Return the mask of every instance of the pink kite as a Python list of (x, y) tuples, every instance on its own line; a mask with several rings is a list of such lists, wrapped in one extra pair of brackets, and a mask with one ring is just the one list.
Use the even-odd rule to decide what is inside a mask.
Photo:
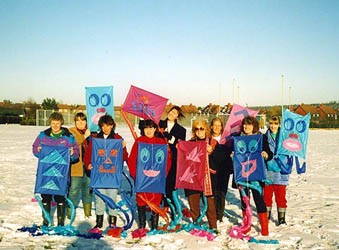
[(149, 119), (153, 120), (157, 125), (161, 118), (163, 112), (167, 103), (168, 99), (150, 92), (131, 85), (130, 89), (123, 105), (122, 110), (135, 115), (144, 119)]
[(177, 160), (176, 188), (191, 189), (191, 190), (204, 191), (204, 184), (206, 161), (206, 141), (183, 141), (179, 140), (177, 148), (178, 149)]
[(241, 130), (241, 123), (244, 117), (249, 115), (255, 117), (258, 113), (259, 111), (246, 108), (236, 104), (234, 104), (230, 115), (228, 119), (225, 127), (221, 137), (220, 143), (223, 144), (225, 143), (229, 136), (240, 132)]

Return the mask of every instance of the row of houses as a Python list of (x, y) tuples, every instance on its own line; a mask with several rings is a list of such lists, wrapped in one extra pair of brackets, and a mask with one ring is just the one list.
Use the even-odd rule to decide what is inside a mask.
[[(289, 107), (290, 111), (294, 112), (301, 115), (311, 114), (311, 120), (317, 121), (321, 119), (332, 120), (337, 120), (339, 114), (339, 110), (337, 110), (329, 106), (323, 104), (315, 105), (307, 105), (303, 103), (302, 104)], [(25, 119), (35, 119), (36, 117), (35, 113), (37, 109), (42, 109), (41, 105), (37, 104), (30, 104), (30, 105), (18, 103), (12, 104), (4, 102), (0, 102), (0, 114), (10, 114), (19, 116)], [(195, 115), (197, 114), (206, 115), (229, 114), (233, 106), (229, 103), (223, 106), (212, 104), (211, 103), (204, 107), (198, 107), (192, 104), (186, 105), (182, 105), (181, 108), (185, 115), (190, 114)], [(86, 105), (79, 105), (57, 104), (57, 111), (63, 114), (72, 116), (76, 113), (81, 112), (86, 112)], [(259, 114), (268, 116), (275, 115), (281, 115), (281, 106), (274, 106), (272, 107), (251, 107), (254, 109), (260, 109)], [(114, 107), (116, 117), (119, 117), (121, 108), (119, 105)], [(174, 106), (171, 102), (166, 106), (165, 111), (166, 113)]]

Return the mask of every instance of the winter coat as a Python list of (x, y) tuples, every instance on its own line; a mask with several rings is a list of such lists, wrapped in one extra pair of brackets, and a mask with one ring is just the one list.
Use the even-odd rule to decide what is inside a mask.
[(172, 139), (175, 138), (173, 143), (168, 143), (169, 146), (171, 151), (171, 168), (166, 179), (166, 185), (169, 189), (173, 191), (175, 186), (176, 179), (177, 163), (177, 147), (176, 147), (179, 140), (179, 139), (185, 141), (186, 139), (186, 129), (180, 125), (179, 125), (176, 120), (175, 123), (170, 132), (164, 132), (167, 128), (167, 123), (168, 119), (164, 120), (161, 120), (159, 123), (160, 130), (168, 141), (174, 140)]
[[(128, 166), (130, 174), (134, 181), (135, 183), (136, 177), (137, 168), (138, 150), (138, 144), (139, 142), (152, 144), (167, 144), (165, 140), (164, 139), (155, 137), (149, 138), (146, 136), (141, 136), (134, 142), (130, 155), (128, 159)], [(139, 206), (143, 206), (148, 205), (138, 196), (142, 196), (145, 200), (148, 200), (155, 204), (159, 206), (162, 199), (162, 194), (160, 193), (148, 193), (140, 192), (142, 193), (137, 193), (136, 199), (138, 207)], [(166, 177), (171, 167), (171, 153), (169, 148), (168, 149), (167, 166), (166, 173)]]
[(281, 163), (286, 164), (287, 162), (287, 156), (283, 155), (277, 155), (276, 152), (278, 144), (278, 141), (280, 129), (279, 129), (275, 139), (274, 139), (270, 130), (269, 128), (266, 133), (266, 134), (268, 141), (269, 146), (271, 151), (274, 152), (274, 158), (267, 162), (268, 169), (267, 167), (266, 179), (270, 182), (268, 183), (269, 185), (271, 181), (273, 185), (288, 185), (289, 181), (289, 174), (282, 174), (280, 173), (280, 169), (276, 159), (279, 158)]
[(63, 135), (59, 138), (58, 139), (54, 139), (51, 135), (52, 130), (53, 129), (49, 128), (41, 132), (40, 133), (35, 140), (32, 146), (32, 150), (34, 155), (38, 158), (39, 158), (39, 154), (38, 149), (39, 146), (43, 147), (43, 145), (56, 146), (73, 147), (73, 155), (71, 155), (70, 159), (71, 163), (76, 163), (79, 159), (79, 148), (77, 143), (74, 137), (69, 131), (67, 128), (61, 127), (63, 131)]
[(76, 127), (73, 127), (69, 129), (70, 133), (72, 133), (79, 147), (79, 161), (76, 163), (72, 164), (71, 169), (71, 176), (81, 177), (84, 175), (83, 160), (83, 156), (84, 154), (83, 149), (84, 151), (83, 143), (85, 140), (85, 139), (84, 135), (79, 132)]
[(216, 155), (211, 159), (216, 162), (215, 163), (217, 166), (217, 180), (216, 191), (223, 191), (223, 192), (227, 191), (227, 189), (228, 181), (224, 181), (233, 173), (233, 162), (231, 157), (230, 156), (233, 150), (233, 148), (228, 145), (224, 144), (217, 144), (216, 146), (214, 155)]

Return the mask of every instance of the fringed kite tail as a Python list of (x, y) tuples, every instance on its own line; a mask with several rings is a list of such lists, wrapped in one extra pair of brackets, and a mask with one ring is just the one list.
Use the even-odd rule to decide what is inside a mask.
[(295, 157), (296, 167), (297, 174), (301, 174), (306, 172), (306, 163), (305, 161), (301, 167), (300, 166), (300, 165), (298, 157)]
[(150, 209), (158, 214), (165, 219), (166, 223), (163, 227), (158, 227), (158, 230), (166, 230), (169, 225), (169, 219), (167, 215), (167, 209), (162, 209), (158, 206), (147, 199), (143, 197), (144, 196), (137, 193), (137, 196), (144, 202), (145, 202)]
[(205, 195), (203, 195), (203, 202), (204, 204), (201, 214), (197, 219), (196, 224), (199, 224), (204, 216), (205, 216), (207, 209), (207, 200)]
[(68, 204), (71, 209), (71, 214), (70, 221), (69, 225), (71, 226), (74, 221), (75, 217), (75, 210), (74, 206), (72, 202), (69, 198), (66, 198), (66, 200)]
[(131, 203), (128, 198), (124, 191), (122, 192), (123, 196), (127, 203), (132, 213), (132, 219), (129, 218), (128, 212), (123, 209), (122, 208), (122, 207), (117, 205), (111, 198), (103, 194), (95, 188), (93, 189), (95, 193), (95, 194), (99, 196), (100, 198), (104, 200), (104, 201), (110, 208), (115, 209), (119, 209), (124, 215), (126, 219), (126, 225), (122, 228), (124, 228), (124, 231), (129, 229), (132, 225), (133, 224), (134, 214), (133, 209)]
[(48, 222), (48, 225), (51, 226), (52, 226), (52, 223), (50, 215), (44, 208), (40, 197), (37, 195), (35, 195), (36, 200), (37, 200), (39, 205), (41, 208), (44, 215), (44, 216)]

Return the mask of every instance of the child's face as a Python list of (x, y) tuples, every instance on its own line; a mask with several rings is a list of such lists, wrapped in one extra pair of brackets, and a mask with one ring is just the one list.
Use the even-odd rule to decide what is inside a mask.
[(179, 113), (176, 109), (172, 109), (168, 114), (168, 119), (169, 121), (173, 121), (177, 119), (179, 115)]
[(111, 132), (113, 128), (113, 125), (111, 125), (104, 123), (101, 128), (101, 129), (105, 135), (109, 135)]
[(212, 128), (213, 136), (219, 136), (221, 134), (222, 126), (220, 121), (218, 120), (217, 120), (213, 122)]
[(251, 124), (246, 124), (246, 122), (243, 126), (243, 130), (246, 135), (252, 135), (253, 131), (253, 125)]
[(82, 130), (86, 128), (87, 121), (85, 120), (87, 119), (83, 120), (79, 117), (78, 117), (75, 123), (75, 125), (78, 129)]
[(157, 128), (151, 127), (145, 127), (144, 130), (145, 137), (146, 136), (149, 138), (155, 137), (154, 136), (156, 129)]
[(50, 126), (52, 130), (52, 132), (55, 134), (59, 134), (57, 133), (61, 132), (61, 128), (62, 124), (61, 121), (57, 120), (53, 120), (50, 122)]
[(278, 132), (279, 124), (279, 123), (274, 121), (270, 121), (269, 123), (269, 127), (270, 129), (273, 133), (277, 133)]

